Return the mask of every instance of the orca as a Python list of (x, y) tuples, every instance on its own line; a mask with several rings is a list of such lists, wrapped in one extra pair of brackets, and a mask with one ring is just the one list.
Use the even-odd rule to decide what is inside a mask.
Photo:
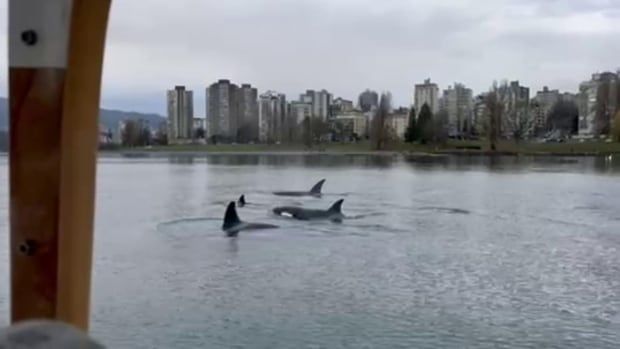
[(240, 196), (238, 200), (237, 205), (240, 207), (244, 207), (246, 204), (245, 198), (244, 194)]
[(274, 192), (275, 195), (284, 196), (293, 196), (297, 197), (304, 196), (309, 196), (320, 197), (321, 195), (321, 190), (323, 185), (326, 179), (322, 179), (314, 185), (310, 190), (311, 191), (278, 191)]
[(236, 237), (240, 231), (245, 230), (273, 229), (278, 228), (278, 226), (270, 224), (262, 223), (255, 223), (245, 222), (241, 221), (237, 214), (235, 201), (231, 201), (228, 205), (225, 214), (222, 229), (228, 237)]
[(344, 199), (340, 199), (333, 204), (328, 210), (312, 209), (307, 209), (296, 206), (287, 206), (277, 207), (272, 210), (274, 214), (282, 216), (288, 216), (295, 219), (302, 220), (329, 220), (335, 222), (341, 222), (345, 217), (340, 210)]

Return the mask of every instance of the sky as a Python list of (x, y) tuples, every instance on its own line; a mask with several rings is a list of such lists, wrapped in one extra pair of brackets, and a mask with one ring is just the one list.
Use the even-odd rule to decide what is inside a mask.
[[(113, 0), (107, 37), (102, 88), (102, 107), (165, 114), (165, 91), (178, 84), (194, 90), (195, 116), (205, 115), (204, 88), (219, 79), (226, 78), (236, 83), (250, 83), (262, 92), (270, 89), (285, 93), (290, 101), (307, 89), (326, 89), (338, 97), (354, 100), (366, 88), (391, 92), (395, 106), (409, 106), (415, 85), (430, 77), (442, 90), (457, 82), (463, 83), (478, 93), (486, 91), (495, 80), (517, 80), (531, 88), (531, 95), (545, 86), (575, 93), (580, 82), (589, 79), (593, 72), (620, 70), (620, 0), (235, 0), (227, 1), (193, 0)], [(0, 64), (3, 78), (0, 83), (0, 95), (7, 96), (7, 0), (0, 2)]]

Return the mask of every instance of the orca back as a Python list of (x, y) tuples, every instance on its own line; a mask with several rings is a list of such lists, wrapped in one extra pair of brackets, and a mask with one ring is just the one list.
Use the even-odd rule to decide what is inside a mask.
[(320, 195), (321, 193), (322, 187), (325, 181), (325, 179), (322, 179), (318, 182), (311, 188), (310, 193), (316, 195)]
[(240, 196), (238, 200), (239, 206), (240, 207), (242, 207), (246, 205), (245, 197), (244, 194)]
[(328, 212), (333, 213), (341, 213), (341, 209), (344, 199), (341, 199), (337, 201), (328, 209)]
[(223, 225), (223, 229), (229, 229), (238, 224), (241, 223), (236, 211), (236, 206), (234, 201), (232, 201), (228, 204), (224, 218)]

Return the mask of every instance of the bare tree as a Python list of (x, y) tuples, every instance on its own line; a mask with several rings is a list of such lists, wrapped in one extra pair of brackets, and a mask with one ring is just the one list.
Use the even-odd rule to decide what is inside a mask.
[(534, 120), (528, 109), (528, 101), (517, 101), (510, 99), (508, 101), (504, 101), (504, 129), (507, 130), (515, 141), (518, 142), (522, 140), (532, 133), (535, 125)]
[(503, 134), (512, 138), (517, 142), (525, 138), (532, 133), (535, 125), (534, 118), (529, 112), (529, 101), (521, 99), (505, 80), (499, 86), (495, 81), (485, 100), (485, 113), (486, 119), (485, 126), (489, 143), (489, 148), (494, 152), (497, 148), (497, 144), (499, 137)]
[(305, 117), (302, 124), (303, 140), (306, 147), (311, 148), (315, 144), (320, 143), (323, 139), (323, 137), (327, 135), (329, 131), (329, 124), (325, 121), (319, 117)]
[(496, 151), (500, 130), (500, 124), (504, 108), (502, 101), (501, 103), (500, 93), (495, 82), (490, 92), (485, 96), (485, 105), (486, 109), (485, 113), (486, 117), (485, 127), (489, 144), (490, 151)]
[(381, 94), (379, 105), (373, 118), (372, 123), (372, 132), (371, 136), (373, 145), (375, 150), (384, 150), (388, 137), (388, 131), (386, 126), (386, 122), (391, 108), (391, 98), (392, 100), (391, 93), (387, 92)]

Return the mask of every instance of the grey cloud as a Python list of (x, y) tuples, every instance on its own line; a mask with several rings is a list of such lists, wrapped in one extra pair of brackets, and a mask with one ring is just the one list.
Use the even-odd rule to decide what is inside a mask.
[[(197, 114), (204, 115), (204, 87), (219, 78), (230, 78), (237, 82), (250, 82), (261, 90), (273, 89), (285, 92), (291, 100), (307, 88), (325, 88), (343, 97), (354, 99), (365, 87), (391, 91), (397, 104), (405, 105), (410, 102), (414, 84), (428, 77), (438, 82), (442, 89), (457, 81), (467, 84), (477, 92), (487, 90), (493, 80), (505, 78), (520, 80), (535, 90), (543, 86), (573, 90), (593, 72), (618, 68), (619, 46), (617, 42), (620, 1), (612, 0), (382, 0), (245, 0), (223, 1), (186, 0), (120, 0), (113, 2), (104, 70), (103, 96), (106, 107), (122, 106), (131, 109), (164, 112), (164, 90), (176, 84), (185, 84), (195, 92)], [(0, 21), (1, 31), (8, 27)]]
[(620, 8), (620, 2), (616, 0), (553, 0), (543, 1), (529, 0), (537, 9), (537, 10), (540, 15), (551, 16), (563, 16), (574, 13), (595, 12), (603, 13), (604, 14), (617, 12)]

